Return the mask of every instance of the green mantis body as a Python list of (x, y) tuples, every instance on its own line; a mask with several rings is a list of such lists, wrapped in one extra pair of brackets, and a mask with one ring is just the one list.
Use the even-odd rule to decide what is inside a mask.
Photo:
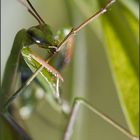
[[(36, 76), (38, 80), (48, 96), (48, 100), (53, 107), (61, 112), (65, 113), (65, 115), (70, 115), (68, 125), (67, 125), (63, 139), (66, 140), (70, 140), (72, 128), (73, 128), (77, 112), (80, 104), (84, 105), (90, 110), (98, 115), (125, 134), (130, 138), (134, 140), (134, 137), (128, 132), (99, 112), (90, 105), (87, 101), (82, 98), (76, 98), (74, 101), (72, 110), (70, 107), (66, 110), (64, 109), (67, 105), (61, 97), (59, 93), (59, 81), (63, 82), (63, 78), (59, 72), (48, 63), (52, 58), (56, 57), (55, 62), (57, 69), (61, 69), (69, 60), (71, 55), (71, 48), (66, 46), (71, 46), (73, 41), (73, 36), (85, 26), (89, 23), (95, 18), (104, 13), (107, 9), (114, 1), (112, 0), (108, 2), (106, 6), (94, 15), (92, 16), (76, 28), (66, 29), (60, 30), (55, 36), (52, 32), (49, 27), (41, 18), (36, 12), (28, 0), (27, 2), (31, 8), (29, 8), (26, 6), (28, 10), (38, 21), (39, 25), (31, 27), (27, 30), (23, 29), (18, 32), (15, 39), (11, 53), (7, 63), (4, 78), (2, 85), (1, 104), (1, 112), (7, 112), (7, 108), (12, 102), (33, 80)], [(15, 87), (18, 75), (17, 75), (20, 62), (21, 62), (22, 57), (28, 66), (34, 74), (25, 82), (19, 90), (15, 91)], [(35, 44), (49, 52), (46, 61), (45, 61), (31, 50), (30, 46)], [(12, 80), (12, 84), (10, 84)], [(9, 87), (6, 86), (9, 85)]]
[[(6, 80), (3, 81), (2, 92), (4, 96), (4, 93), (7, 93), (7, 95), (10, 95), (11, 91), (13, 93), (15, 85), (7, 84), (10, 86), (9, 88), (5, 87), (3, 87), (8, 80), (9, 82), (15, 79), (16, 81), (17, 77), (17, 73), (21, 57), (21, 53), (25, 61), (30, 68), (33, 72), (37, 70), (40, 66), (41, 62), (44, 64), (41, 64), (45, 67), (40, 73), (38, 76), (39, 81), (41, 82), (45, 89), (46, 91), (50, 91), (52, 92), (50, 93), (55, 95), (56, 91), (55, 90), (55, 84), (53, 87), (52, 85), (56, 83), (54, 78), (51, 76), (54, 76), (58, 78), (62, 81), (63, 81), (63, 79), (59, 72), (52, 67), (40, 58), (35, 54), (33, 53), (29, 47), (31, 45), (37, 42), (33, 42), (32, 38), (31, 38), (30, 34), (34, 33), (34, 30), (37, 30), (37, 28), (41, 27), (43, 29), (36, 31), (35, 32), (36, 33), (40, 32), (39, 33), (39, 35), (40, 35), (41, 30), (44, 31), (41, 36), (42, 38), (42, 35), (49, 33), (50, 33), (50, 35), (48, 34), (48, 38), (51, 39), (44, 45), (45, 40), (40, 46), (44, 48), (46, 47), (46, 50), (50, 51), (50, 56), (52, 56), (55, 52), (57, 48), (56, 40), (53, 39), (53, 35), (52, 34), (47, 28), (46, 32), (43, 27), (48, 28), (48, 25), (40, 25), (38, 26), (30, 28), (32, 29), (26, 30), (24, 29), (18, 32), (16, 36), (15, 41), (13, 45), (13, 50), (18, 50), (16, 51), (11, 51), (12, 56), (14, 53), (15, 59), (11, 58), (9, 58), (9, 60), (7, 63), (7, 65), (5, 73), (7, 74), (10, 67), (10, 72), (12, 76), (5, 78)], [(47, 82), (49, 86), (46, 86), (46, 83)], [(16, 82), (17, 81), (13, 82), (15, 84)], [(60, 35), (63, 36), (63, 34)], [(61, 57), (63, 55), (62, 53)], [(6, 102), (4, 101), (3, 101), (4, 103)], [(36, 38), (35, 39), (38, 41)], [(51, 73), (52, 75), (49, 74)], [(43, 85), (44, 84), (45, 82), (45, 85)], [(68, 30), (67, 28), (66, 30)], [(39, 37), (40, 40), (40, 36)], [(18, 39), (18, 43), (17, 41)], [(12, 63), (11, 61), (12, 59)], [(5, 100), (7, 100), (6, 98)], [(65, 29), (64, 30), (65, 32)], [(59, 60), (60, 62), (60, 59)], [(14, 64), (16, 65), (13, 65)]]

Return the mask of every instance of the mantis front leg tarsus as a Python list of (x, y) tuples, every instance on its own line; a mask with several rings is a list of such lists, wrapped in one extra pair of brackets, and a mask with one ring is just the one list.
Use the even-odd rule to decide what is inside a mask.
[(85, 107), (101, 118), (105, 121), (107, 122), (115, 128), (121, 132), (125, 135), (132, 140), (139, 140), (139, 138), (134, 136), (124, 128), (107, 116), (105, 114), (101, 113), (102, 112), (98, 110), (88, 103), (89, 102), (84, 99), (80, 97), (78, 97), (74, 99), (73, 106), (71, 110), (71, 112), (68, 123), (66, 127), (66, 131), (65, 131), (63, 140), (70, 140), (70, 139), (72, 135), (73, 130), (76, 119), (78, 115), (78, 113), (80, 106), (81, 105), (85, 106)]

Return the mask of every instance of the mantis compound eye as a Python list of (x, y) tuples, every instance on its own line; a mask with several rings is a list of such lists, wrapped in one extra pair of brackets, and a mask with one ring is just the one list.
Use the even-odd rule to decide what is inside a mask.
[(55, 46), (55, 41), (53, 37), (53, 35), (51, 31), (48, 26), (48, 25), (45, 24), (43, 25), (34, 26), (28, 29), (27, 32), (31, 40), (35, 43), (42, 46)]
[(35, 28), (31, 29), (30, 28), (27, 32), (33, 42), (39, 45), (50, 45), (50, 44), (45, 37), (43, 33), (39, 30)]

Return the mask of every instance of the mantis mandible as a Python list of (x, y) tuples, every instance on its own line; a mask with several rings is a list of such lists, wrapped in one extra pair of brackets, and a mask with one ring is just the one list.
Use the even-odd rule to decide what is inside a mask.
[[(28, 29), (23, 29), (18, 32), (15, 39), (11, 53), (7, 62), (4, 78), (2, 85), (2, 92), (0, 102), (1, 100), (1, 112), (7, 112), (8, 107), (12, 103), (15, 98), (21, 94), (36, 77), (45, 89), (51, 91), (49, 94), (50, 102), (56, 109), (62, 112), (66, 115), (70, 115), (69, 119), (64, 135), (63, 140), (70, 140), (72, 134), (72, 130), (74, 126), (75, 119), (79, 109), (80, 105), (84, 106), (112, 125), (128, 137), (133, 140), (137, 140), (138, 138), (133, 136), (133, 135), (108, 117), (101, 113), (96, 109), (89, 104), (86, 100), (80, 97), (74, 99), (72, 110), (71, 108), (65, 109), (67, 105), (61, 97), (59, 91), (59, 83), (64, 81), (64, 80), (60, 73), (48, 63), (50, 60), (61, 53), (58, 60), (62, 60), (59, 67), (63, 67), (69, 60), (71, 55), (71, 44), (73, 41), (73, 37), (83, 28), (96, 18), (106, 12), (108, 8), (116, 1), (114, 0), (109, 0), (105, 6), (92, 16), (86, 20), (76, 28), (71, 28), (64, 29), (60, 31), (54, 36), (50, 28), (41, 17), (37, 12), (32, 5), (29, 0), (26, 0), (27, 3), (20, 1), (27, 9), (32, 16), (37, 20), (39, 24)], [(29, 67), (33, 71), (33, 75), (15, 92), (15, 84), (17, 80), (17, 72), (20, 66), (21, 53), (23, 58)], [(38, 47), (45, 48), (49, 53), (47, 60), (43, 59), (30, 49), (30, 46), (34, 44), (38, 45)], [(48, 85), (46, 88), (46, 84)], [(12, 80), (12, 85), (11, 83)]]

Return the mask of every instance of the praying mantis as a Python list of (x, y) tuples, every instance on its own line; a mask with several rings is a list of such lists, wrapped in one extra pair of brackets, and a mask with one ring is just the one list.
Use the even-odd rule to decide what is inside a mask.
[[(106, 12), (106, 11), (111, 4), (115, 2), (114, 0), (110, 0), (104, 7), (76, 28), (68, 29), (63, 29), (62, 31), (58, 31), (58, 34), (54, 37), (52, 33), (49, 26), (48, 26), (36, 11), (31, 4), (29, 0), (27, 0), (28, 6), (23, 3), (31, 14), (35, 17), (39, 24), (40, 25), (34, 26), (32, 27), (27, 30), (20, 30), (17, 34), (15, 40), (12, 51), (11, 50), (12, 57), (14, 53), (15, 54), (15, 58), (10, 59), (9, 57), (9, 61), (7, 64), (6, 72), (4, 73), (8, 74), (9, 72), (9, 66), (10, 68), (10, 72), (12, 76), (8, 76), (8, 81), (3, 81), (2, 88), (2, 95), (3, 97), (6, 92), (9, 98), (5, 97), (4, 97), (1, 108), (2, 112), (6, 112), (8, 107), (13, 101), (22, 91), (26, 89), (26, 88), (33, 80), (33, 79), (37, 77), (39, 81), (45, 89), (51, 91), (48, 97), (50, 102), (56, 109), (65, 114), (65, 115), (70, 114), (70, 118), (63, 137), (64, 140), (70, 140), (70, 138), (72, 134), (72, 130), (74, 126), (76, 115), (79, 109), (80, 105), (83, 105), (94, 113), (96, 114), (112, 125), (125, 134), (132, 140), (137, 139), (124, 129), (113, 121), (98, 111), (94, 108), (84, 99), (79, 97), (75, 99), (71, 110), (69, 107), (66, 110), (65, 107), (67, 106), (61, 97), (59, 91), (59, 83), (64, 81), (64, 80), (60, 73), (54, 68), (50, 65), (49, 66), (49, 61), (53, 58), (60, 53), (64, 51), (62, 58), (58, 55), (58, 60), (65, 60), (62, 64), (62, 65), (68, 62), (69, 60), (70, 50), (71, 48), (66, 46), (71, 46), (72, 41), (75, 34), (97, 17)], [(20, 55), (21, 53), (25, 61), (30, 68), (34, 73), (22, 86), (21, 88), (14, 93), (14, 90), (12, 85), (8, 88), (3, 86), (7, 86), (5, 83), (9, 81), (14, 80), (16, 80), (16, 75), (20, 59)], [(49, 51), (49, 55), (47, 60), (45, 61), (32, 51), (29, 46), (33, 44), (37, 44), (40, 47), (42, 47)], [(15, 62), (10, 62), (13, 60)], [(11, 63), (15, 65), (10, 65)], [(13, 85), (15, 82), (13, 81)], [(62, 67), (61, 64), (60, 67)], [(66, 56), (64, 55), (67, 54)], [(48, 86), (45, 85), (47, 84)], [(13, 94), (12, 96), (10, 95)]]

